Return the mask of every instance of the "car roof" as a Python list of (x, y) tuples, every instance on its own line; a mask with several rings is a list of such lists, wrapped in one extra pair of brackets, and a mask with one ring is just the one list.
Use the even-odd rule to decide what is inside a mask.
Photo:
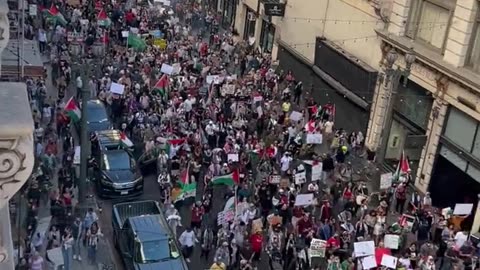
[(103, 152), (107, 157), (107, 160), (109, 156), (114, 156), (125, 155), (129, 155), (128, 152), (127, 152), (123, 149), (110, 149), (112, 150), (108, 150)]
[(168, 240), (170, 237), (168, 233), (168, 229), (167, 229), (162, 226), (161, 215), (147, 215), (145, 216), (130, 217), (129, 220), (132, 229), (135, 233), (137, 238), (142, 242), (150, 241), (155, 240)]
[(87, 108), (93, 108), (97, 107), (98, 108), (105, 108), (105, 107), (104, 103), (97, 99), (93, 99), (95, 100), (88, 100), (87, 103)]
[(112, 147), (120, 146), (121, 141), (120, 136), (120, 131), (116, 130), (102, 130), (104, 131), (100, 131), (96, 132), (97, 138), (98, 141), (101, 147), (103, 147), (114, 146)]

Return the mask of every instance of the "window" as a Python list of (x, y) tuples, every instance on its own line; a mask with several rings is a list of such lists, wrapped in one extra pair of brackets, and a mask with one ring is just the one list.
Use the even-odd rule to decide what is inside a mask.
[(472, 33), (472, 38), (469, 56), (467, 64), (471, 67), (477, 72), (480, 72), (480, 11), (478, 11), (477, 14), (476, 24), (475, 25), (474, 30)]
[(263, 52), (270, 53), (271, 53), (273, 46), (275, 33), (275, 29), (274, 25), (264, 20), (262, 22), (262, 26), (260, 42), (260, 48), (261, 46)]
[(449, 113), (447, 122), (444, 134), (444, 136), (460, 147), (470, 152), (472, 150), (472, 146), (474, 139), (478, 123), (472, 118), (457, 109), (452, 108)]
[(406, 32), (406, 36), (424, 43), (431, 46), (436, 49), (443, 51), (448, 33), (449, 23), (454, 9), (455, 1), (443, 0), (419, 0), (417, 1), (412, 1), (412, 4), (410, 16)]

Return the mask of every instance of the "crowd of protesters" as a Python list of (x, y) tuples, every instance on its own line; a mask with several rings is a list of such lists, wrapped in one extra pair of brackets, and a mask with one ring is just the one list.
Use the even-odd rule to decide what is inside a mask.
[[(211, 265), (210, 269), (256, 269), (266, 260), (271, 269), (439, 269), (477, 269), (476, 243), (467, 232), (470, 215), (459, 216), (433, 207), (428, 193), (423, 196), (410, 191), (410, 170), (407, 157), (401, 155), (397, 171), (380, 190), (373, 190), (371, 180), (377, 174), (364, 152), (364, 138), (361, 132), (350, 133), (335, 124), (336, 105), (328, 101), (310, 99), (307, 87), (295, 78), (295, 73), (278, 70), (270, 55), (261, 53), (254, 45), (241, 40), (235, 29), (220, 29), (220, 17), (209, 4), (201, 1), (167, 1), (169, 5), (145, 1), (121, 3), (106, 1), (83, 1), (73, 5), (68, 2), (46, 3), (37, 37), (42, 53), (50, 55), (52, 72), (49, 77), (58, 91), (58, 99), (50, 98), (44, 81), (27, 80), (35, 126), (35, 148), (38, 165), (27, 188), (31, 234), (19, 267), (35, 270), (45, 270), (44, 249), (61, 249), (64, 269), (72, 270), (73, 260), (81, 261), (84, 249), (90, 263), (95, 264), (98, 242), (102, 235), (94, 208), (80, 217), (72, 211), (76, 184), (73, 166), (74, 150), (70, 122), (63, 109), (70, 88), (74, 90), (73, 96), (79, 98), (82, 89), (87, 88), (92, 98), (104, 102), (116, 128), (128, 135), (143, 154), (139, 158), (140, 167), (153, 160), (163, 193), (158, 196), (165, 206), (165, 215), (181, 247), (186, 261), (190, 262), (194, 249), (201, 249), (200, 257)], [(35, 210), (47, 206), (54, 220), (47, 233), (35, 233)], [(191, 204), (191, 224), (184, 224), (178, 209)], [(212, 213), (213, 204), (226, 204), (221, 213)], [(357, 173), (357, 163), (365, 164), (365, 172)], [(123, 85), (122, 91), (111, 91), (114, 84)], [(222, 189), (224, 196), (219, 198), (212, 195)], [(176, 233), (179, 226), (185, 227), (184, 231)]]

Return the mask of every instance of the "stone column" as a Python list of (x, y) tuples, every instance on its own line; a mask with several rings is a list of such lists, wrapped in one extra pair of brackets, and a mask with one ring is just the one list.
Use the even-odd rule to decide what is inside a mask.
[(23, 83), (13, 83), (1, 82), (0, 85), (0, 270), (14, 270), (14, 261), (13, 246), (8, 202), (25, 183), (30, 176), (34, 165), (34, 156), (33, 133), (34, 129), (30, 106), (27, 94), (26, 85)]
[(445, 120), (446, 114), (449, 104), (439, 98), (436, 98), (432, 107), (432, 108), (426, 133), (428, 137), (422, 151), (421, 158), (419, 162), (419, 168), (418, 168), (415, 182), (415, 186), (423, 193), (427, 193), (430, 180), (436, 153)]
[[(406, 31), (409, 14), (410, 12), (411, 0), (395, 0), (392, 5), (392, 12), (390, 16), (390, 22), (388, 26), (388, 31), (394, 35), (400, 36), (404, 36)], [(416, 1), (418, 0), (413, 0)]]

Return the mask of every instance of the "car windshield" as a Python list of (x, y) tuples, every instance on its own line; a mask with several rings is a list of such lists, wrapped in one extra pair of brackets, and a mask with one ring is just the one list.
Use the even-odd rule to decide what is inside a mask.
[(108, 121), (108, 117), (104, 108), (95, 106), (96, 107), (92, 107), (88, 108), (88, 122), (93, 123), (103, 122)]
[(180, 254), (174, 242), (171, 239), (169, 240), (148, 241), (141, 243), (140, 247), (140, 251), (141, 259), (143, 263), (155, 262), (178, 258)]
[(108, 154), (104, 155), (104, 158), (105, 168), (107, 171), (122, 170), (130, 170), (131, 168), (131, 161), (130, 156), (126, 153), (120, 153), (116, 154)]

